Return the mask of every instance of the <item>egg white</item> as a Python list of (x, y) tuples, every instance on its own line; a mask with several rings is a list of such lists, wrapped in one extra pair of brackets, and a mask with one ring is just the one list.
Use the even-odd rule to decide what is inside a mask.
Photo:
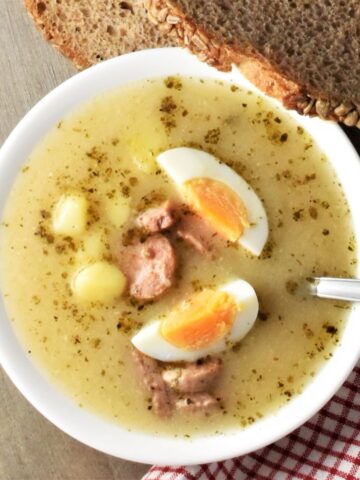
[(161, 334), (160, 330), (161, 324), (161, 320), (156, 320), (144, 326), (140, 330), (131, 340), (133, 345), (144, 354), (155, 359), (166, 362), (189, 361), (193, 361), (211, 354), (218, 353), (224, 350), (236, 342), (240, 341), (250, 330), (254, 324), (258, 314), (259, 305), (255, 291), (249, 283), (241, 279), (230, 282), (222, 286), (220, 290), (226, 292), (233, 297), (235, 301), (238, 305), (239, 309), (232, 327), (229, 333), (225, 338), (220, 340), (205, 348), (191, 350), (178, 348), (167, 341)]
[(165, 151), (157, 156), (157, 160), (159, 164), (175, 183), (179, 188), (187, 181), (194, 178), (203, 177), (221, 181), (234, 191), (245, 205), (247, 212), (250, 225), (239, 239), (239, 243), (245, 248), (255, 255), (259, 257), (268, 237), (268, 222), (265, 210), (261, 201), (255, 192), (247, 182), (232, 169), (226, 165), (221, 163), (212, 155), (200, 150), (186, 147), (179, 147)]

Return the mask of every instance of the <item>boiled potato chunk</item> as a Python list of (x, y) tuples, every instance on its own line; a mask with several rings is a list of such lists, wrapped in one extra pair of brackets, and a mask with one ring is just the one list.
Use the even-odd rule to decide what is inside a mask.
[(52, 220), (52, 226), (54, 233), (73, 237), (78, 236), (83, 233), (86, 227), (87, 217), (87, 207), (88, 209), (87, 201), (83, 196), (77, 195), (67, 195), (61, 197), (54, 209)]
[(78, 264), (84, 264), (99, 260), (102, 256), (104, 252), (104, 242), (103, 235), (101, 231), (94, 231), (96, 232), (91, 232), (84, 236), (80, 244), (80, 247), (76, 254), (76, 260)]
[(130, 150), (130, 155), (133, 162), (141, 172), (148, 174), (154, 173), (158, 167), (155, 156), (149, 147), (149, 143), (143, 138), (143, 134), (139, 134), (136, 139), (132, 139), (128, 142), (128, 146)]
[(140, 150), (135, 153), (134, 152), (133, 160), (137, 167), (143, 172), (147, 174), (150, 174), (155, 172), (157, 168), (157, 165), (155, 157), (153, 154), (147, 152), (143, 154)]
[(88, 265), (79, 270), (75, 275), (72, 282), (72, 290), (77, 299), (84, 302), (108, 302), (120, 296), (124, 290), (126, 283), (125, 277), (122, 273), (116, 266), (104, 261), (99, 261)]
[(117, 228), (122, 227), (127, 220), (130, 214), (130, 199), (124, 197), (120, 195), (116, 195), (112, 198), (107, 198), (105, 201), (105, 208), (106, 214), (111, 223)]

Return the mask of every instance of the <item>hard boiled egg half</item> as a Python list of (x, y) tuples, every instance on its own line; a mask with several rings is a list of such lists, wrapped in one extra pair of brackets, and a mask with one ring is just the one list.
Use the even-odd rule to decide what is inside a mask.
[(267, 215), (260, 199), (248, 183), (231, 168), (217, 160), (214, 156), (200, 150), (183, 147), (166, 150), (157, 157), (158, 163), (177, 185), (185, 201), (193, 210), (210, 224), (214, 230), (231, 242), (238, 242), (245, 248), (255, 255), (259, 256), (268, 238), (268, 226)]
[(132, 339), (133, 345), (144, 354), (161, 361), (173, 362), (180, 361), (194, 361), (205, 356), (225, 350), (229, 346), (241, 340), (251, 329), (257, 317), (259, 306), (256, 294), (252, 286), (241, 278), (228, 283), (217, 289), (205, 289), (190, 296), (182, 301), (171, 311), (162, 318), (144, 326)]

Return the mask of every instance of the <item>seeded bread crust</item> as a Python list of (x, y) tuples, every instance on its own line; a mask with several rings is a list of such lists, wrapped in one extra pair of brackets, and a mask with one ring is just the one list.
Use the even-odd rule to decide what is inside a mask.
[(126, 53), (142, 49), (169, 46), (176, 44), (170, 38), (162, 33), (148, 20), (141, 0), (116, 1), (104, 0), (24, 0), (25, 7), (46, 40), (51, 42), (58, 50), (72, 61), (77, 68), (81, 69), (86, 68), (100, 61)]
[(297, 83), (286, 77), (282, 73), (278, 72), (270, 62), (250, 45), (243, 45), (239, 47), (234, 43), (228, 44), (222, 40), (214, 33), (208, 31), (196, 24), (194, 20), (182, 9), (179, 0), (143, 0), (150, 20), (163, 32), (175, 39), (179, 45), (187, 47), (203, 61), (223, 71), (229, 71), (233, 63), (237, 65), (248, 79), (264, 92), (282, 101), (285, 107), (296, 110), (300, 113), (312, 116), (317, 115), (322, 118), (341, 122), (348, 126), (356, 126), (360, 129), (360, 105), (347, 101), (332, 100), (323, 96), (319, 97), (304, 89)]

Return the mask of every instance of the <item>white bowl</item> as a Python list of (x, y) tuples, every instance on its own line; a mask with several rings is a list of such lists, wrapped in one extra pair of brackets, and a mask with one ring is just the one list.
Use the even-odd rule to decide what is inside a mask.
[[(258, 421), (244, 430), (229, 431), (221, 435), (204, 436), (191, 439), (172, 438), (128, 431), (80, 408), (50, 383), (29, 357), (15, 335), (1, 299), (0, 310), (0, 361), (7, 374), (22, 393), (46, 418), (65, 432), (87, 445), (118, 457), (139, 462), (175, 465), (205, 463), (245, 454), (265, 446), (284, 436), (305, 422), (325, 404), (343, 383), (357, 361), (360, 351), (360, 329), (359, 308), (354, 308), (349, 318), (340, 344), (334, 354), (300, 396), (295, 398), (275, 414)], [(179, 74), (214, 78), (237, 83), (251, 89), (255, 89), (243, 79), (236, 69), (229, 73), (221, 73), (200, 62), (193, 56), (181, 49), (155, 49), (130, 54), (104, 62), (76, 75), (62, 84), (45, 97), (27, 114), (13, 131), (0, 151), (0, 216), (13, 182), (22, 164), (28, 157), (34, 147), (58, 121), (88, 99), (102, 92), (135, 80)], [(331, 161), (344, 188), (352, 213), (356, 238), (360, 242), (360, 165), (358, 156), (346, 136), (338, 126), (316, 119), (303, 118), (295, 113), (289, 113), (312, 135)]]

